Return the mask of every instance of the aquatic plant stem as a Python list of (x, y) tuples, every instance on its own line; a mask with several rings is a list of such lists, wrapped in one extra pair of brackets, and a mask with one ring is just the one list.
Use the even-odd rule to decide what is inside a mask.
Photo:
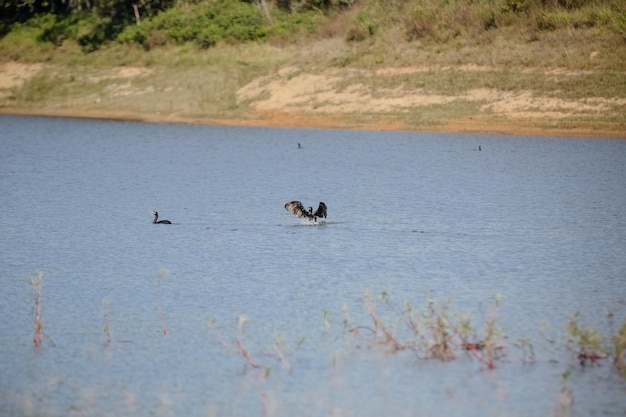
[(260, 368), (263, 366), (254, 360), (245, 347), (242, 342), (243, 332), (243, 327), (249, 320), (244, 316), (240, 316), (237, 336), (235, 340), (235, 347), (225, 341), (222, 337), (213, 320), (209, 319), (208, 326), (214, 333), (218, 342), (231, 351), (237, 353), (243, 357), (247, 364), (254, 368)]
[(53, 340), (43, 332), (42, 313), (42, 303), (41, 299), (42, 293), (42, 286), (44, 274), (43, 272), (36, 272), (31, 276), (30, 283), (31, 286), (35, 292), (35, 304), (33, 320), (34, 330), (33, 342), (34, 346), (38, 348), (42, 346), (44, 339), (47, 339), (50, 345), (55, 346)]
[(374, 324), (376, 332), (380, 331), (385, 337), (385, 342), (393, 347), (394, 351), (403, 350), (407, 348), (405, 346), (397, 340), (392, 331), (387, 328), (384, 324), (378, 317), (375, 312), (376, 306), (369, 302), (367, 297), (365, 301), (365, 306)]
[(42, 290), (43, 272), (36, 272), (31, 278), (31, 285), (35, 292), (35, 311), (33, 320), (34, 328), (35, 328), (34, 333), (33, 340), (34, 346), (38, 348), (42, 345), (44, 337), (43, 332), (43, 326), (41, 320), (41, 296)]
[(108, 309), (109, 305), (109, 301), (105, 298), (102, 302), (103, 310), (102, 309), (103, 317), (103, 332), (106, 338), (106, 344), (108, 345), (110, 344), (112, 339), (111, 334), (111, 329), (108, 317), (109, 313)]
[(283, 338), (282, 335), (276, 335), (275, 338), (274, 343), (274, 347), (276, 354), (277, 357), (282, 366), (287, 370), (289, 374), (293, 374), (293, 367), (285, 357), (283, 353), (283, 346), (281, 346), (281, 342)]

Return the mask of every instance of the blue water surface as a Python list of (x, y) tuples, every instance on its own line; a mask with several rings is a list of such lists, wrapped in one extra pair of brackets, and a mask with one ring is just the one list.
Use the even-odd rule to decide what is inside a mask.
[[(626, 314), (626, 141), (603, 139), (170, 125), (76, 119), (0, 116), (0, 194), (2, 199), (0, 223), (0, 415), (10, 416), (128, 415), (137, 416), (531, 416), (626, 416), (626, 382), (606, 359), (597, 366), (580, 366), (573, 345), (568, 343), (568, 320), (578, 311), (583, 324), (602, 333), (606, 350)], [(477, 338), (484, 337), (488, 320), (497, 322), (500, 358), (493, 369), (457, 345), (448, 361), (428, 358), (429, 300), (452, 328), (461, 316), (470, 317)], [(314, 207), (324, 200), (329, 217), (312, 224), (287, 212), (283, 205), (293, 199)], [(30, 280), (42, 272), (41, 317), (45, 339), (41, 348), (33, 345), (36, 290)], [(409, 349), (394, 351), (381, 333), (376, 336), (367, 305)], [(423, 333), (416, 337), (402, 319), (405, 306), (412, 306)], [(172, 225), (152, 225), (152, 209)]]

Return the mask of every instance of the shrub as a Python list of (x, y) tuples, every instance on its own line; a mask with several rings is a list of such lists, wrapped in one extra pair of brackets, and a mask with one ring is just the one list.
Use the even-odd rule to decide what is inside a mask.
[(623, 10), (619, 15), (617, 21), (617, 25), (618, 29), (622, 36), (622, 37), (626, 39), (626, 10)]
[[(585, 0), (552, 0), (556, 6), (563, 8), (567, 10), (571, 10), (578, 9), (584, 6), (586, 2)], [(546, 2), (546, 0), (542, 1)]]
[(408, 40), (414, 40), (426, 37), (436, 37), (436, 17), (433, 12), (425, 9), (423, 7), (417, 6), (409, 14), (405, 19), (406, 35)]
[(262, 15), (257, 7), (249, 3), (244, 3), (237, 0), (216, 0), (218, 1), (203, 4), (193, 8), (179, 6), (160, 13), (155, 17), (144, 20), (140, 26), (126, 27), (116, 39), (120, 42), (134, 42), (142, 44), (147, 48), (170, 42), (178, 44), (193, 42), (203, 48), (211, 47), (221, 40), (244, 42), (262, 40), (267, 37), (267, 29)]
[(486, 30), (494, 29), (498, 27), (498, 25), (496, 19), (497, 16), (494, 10), (489, 10), (483, 18), (483, 28)]
[(144, 44), (150, 33), (150, 31), (146, 25), (136, 26), (138, 25), (131, 25), (133, 26), (128, 26), (118, 35), (117, 40), (123, 43), (131, 43)]
[(531, 7), (531, 2), (528, 0), (505, 0), (501, 10), (505, 11), (509, 11), (516, 14), (520, 14), (528, 11)]
[(347, 41), (361, 41), (375, 35), (378, 30), (378, 25), (372, 17), (368, 10), (359, 10), (352, 24), (348, 30), (346, 37)]
[(558, 29), (565, 28), (570, 26), (572, 21), (572, 17), (570, 14), (562, 12), (543, 12), (537, 16), (536, 22), (538, 29), (548, 31), (553, 31)]
[(592, 27), (606, 26), (610, 24), (612, 14), (609, 10), (605, 9), (591, 9), (586, 13), (585, 17), (586, 25)]

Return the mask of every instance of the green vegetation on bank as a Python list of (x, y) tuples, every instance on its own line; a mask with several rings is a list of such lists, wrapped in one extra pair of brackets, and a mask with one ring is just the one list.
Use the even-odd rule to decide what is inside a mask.
[(66, 42), (78, 43), (85, 52), (91, 52), (112, 43), (136, 43), (148, 49), (166, 45), (180, 45), (191, 42), (201, 49), (211, 47), (222, 41), (232, 43), (252, 42), (297, 43), (312, 38), (343, 36), (347, 42), (360, 42), (377, 38), (394, 42), (448, 43), (454, 41), (491, 42), (492, 38), (485, 33), (514, 31), (520, 42), (538, 41), (543, 33), (561, 30), (603, 32), (623, 44), (626, 39), (626, 2), (622, 0), (303, 0), (178, 0), (145, 0), (137, 4), (121, 0), (72, 1), (0, 0), (0, 37), (10, 37), (12, 41), (32, 42), (59, 46)]
[[(354, 127), (397, 119), (403, 127), (420, 129), (460, 120), (503, 121), (520, 120), (540, 128), (603, 128), (622, 133), (626, 122), (626, 0), (169, 0), (145, 0), (137, 4), (120, 0), (72, 1), (0, 0), (0, 64), (11, 62), (39, 65), (13, 83), (0, 84), (0, 108), (29, 110), (52, 109), (62, 114), (135, 115), (142, 120), (201, 121), (253, 118), (265, 111), (256, 105), (271, 96), (271, 89), (247, 96), (239, 93), (254, 81), (260, 86), (280, 81), (284, 83), (303, 74), (325, 74), (328, 85), (315, 87), (336, 93), (358, 91), (363, 101), (420, 95), (443, 98), (407, 106), (393, 105), (337, 111), (336, 101), (312, 97), (305, 99), (316, 114), (338, 115), (348, 121), (341, 126)], [(528, 97), (527, 103), (516, 106), (516, 116), (507, 108), (490, 104), (515, 97)], [(308, 111), (297, 102), (278, 103), (280, 111)], [(541, 104), (542, 98), (553, 102)]]

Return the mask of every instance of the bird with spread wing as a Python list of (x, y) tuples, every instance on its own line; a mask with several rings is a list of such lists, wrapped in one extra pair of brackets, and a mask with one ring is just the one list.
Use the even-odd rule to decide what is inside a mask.
[(307, 210), (300, 201), (292, 201), (285, 204), (285, 209), (299, 218), (305, 217), (310, 220), (317, 221), (317, 218), (327, 218), (327, 207), (324, 202), (320, 202), (316, 211), (314, 213), (312, 207), (308, 207)]

